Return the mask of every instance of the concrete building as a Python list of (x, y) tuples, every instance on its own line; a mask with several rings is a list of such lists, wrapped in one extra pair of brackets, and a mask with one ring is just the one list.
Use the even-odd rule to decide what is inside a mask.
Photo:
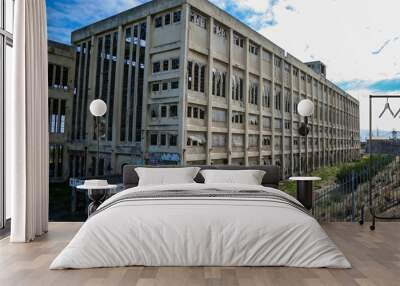
[[(305, 64), (227, 13), (205, 0), (161, 0), (147, 3), (72, 32), (72, 41), (76, 48), (76, 92), (73, 103), (71, 141), (71, 149), (75, 155), (71, 158), (72, 176), (119, 173), (125, 164), (241, 164), (245, 165), (274, 164), (282, 166), (283, 176), (301, 173), (307, 163), (309, 170), (353, 159), (359, 156), (359, 105), (358, 101), (326, 79), (326, 66), (319, 62)], [(103, 119), (101, 139), (101, 159), (96, 163), (96, 137), (93, 119), (88, 113), (87, 103), (96, 98), (101, 98), (108, 104), (108, 111)], [(297, 103), (304, 98), (310, 98), (315, 103), (315, 112), (310, 121), (311, 130), (307, 142), (297, 131), (303, 119), (297, 113)]]
[(65, 45), (54, 41), (48, 41), (48, 74), (49, 96), (49, 172), (50, 182), (59, 182), (67, 180), (69, 176), (69, 147), (68, 142), (70, 137), (71, 127), (71, 122), (72, 104), (74, 92), (73, 82), (75, 50), (72, 46)]

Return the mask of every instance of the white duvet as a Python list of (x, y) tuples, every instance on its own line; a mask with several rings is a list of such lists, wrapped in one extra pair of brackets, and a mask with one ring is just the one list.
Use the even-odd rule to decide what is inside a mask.
[[(152, 199), (136, 201), (125, 201), (111, 206), (88, 219), (68, 245), (51, 264), (50, 269), (108, 267), (135, 265), (154, 266), (280, 266), (350, 268), (350, 264), (341, 252), (323, 230), (315, 219), (290, 205), (260, 199), (228, 198), (188, 198), (182, 199), (172, 198)], [(131, 192), (163, 190), (202, 190), (212, 188), (232, 190), (262, 190), (272, 193), (283, 195), (295, 201), (292, 197), (278, 190), (260, 186), (221, 184), (185, 184), (183, 185), (174, 185), (139, 187), (126, 190), (108, 199), (100, 208)]]

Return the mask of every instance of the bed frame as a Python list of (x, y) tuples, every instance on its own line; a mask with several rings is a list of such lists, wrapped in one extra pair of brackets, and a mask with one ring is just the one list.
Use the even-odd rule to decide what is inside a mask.
[[(203, 170), (207, 169), (228, 170), (262, 170), (266, 172), (264, 176), (262, 181), (262, 185), (266, 187), (278, 188), (281, 177), (281, 171), (279, 167), (275, 166), (247, 166), (249, 167), (241, 166), (225, 166), (195, 166), (200, 168)], [(138, 186), (139, 178), (135, 170), (136, 167), (157, 168), (167, 167), (170, 168), (182, 168), (182, 166), (170, 166), (172, 165), (164, 166), (144, 166), (126, 165), (123, 169), (123, 181), (124, 189), (135, 187)], [(204, 183), (204, 179), (202, 175), (198, 173), (194, 180), (198, 183)], [(193, 167), (192, 165), (187, 167)]]

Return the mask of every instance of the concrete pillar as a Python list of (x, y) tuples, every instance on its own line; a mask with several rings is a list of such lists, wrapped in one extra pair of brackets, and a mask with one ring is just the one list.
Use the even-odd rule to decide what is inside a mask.
[[(144, 70), (143, 91), (142, 114), (142, 157), (144, 163), (144, 156), (147, 151), (147, 135), (148, 137), (147, 130), (147, 111), (149, 95), (149, 84), (148, 80), (150, 64), (150, 56), (151, 38), (152, 24), (151, 17), (150, 15), (146, 17), (146, 42), (145, 53)], [(140, 67), (139, 60), (139, 55), (138, 53), (137, 61), (138, 71)], [(139, 39), (140, 37), (140, 30), (139, 32)], [(136, 51), (138, 52), (141, 50), (139, 49)], [(140, 39), (139, 41), (139, 47), (140, 45)], [(135, 124), (134, 127), (135, 129)], [(137, 89), (136, 90), (137, 93)]]
[(248, 166), (248, 160), (249, 138), (249, 102), (248, 104), (249, 98), (249, 43), (249, 38), (245, 38), (244, 53), (245, 51), (245, 65), (244, 82), (244, 86), (243, 90), (244, 90), (243, 98), (245, 106), (245, 117), (244, 115), (245, 121), (245, 140), (244, 145), (245, 155), (244, 162), (245, 166)]
[(186, 127), (187, 97), (187, 73), (188, 51), (188, 42), (190, 7), (186, 3), (182, 5), (181, 31), (180, 60), (180, 78), (179, 87), (181, 95), (179, 101), (178, 116), (179, 120), (178, 135), (178, 145), (181, 161), (181, 166), (186, 164), (185, 152), (186, 148)]
[(213, 28), (214, 22), (213, 18), (209, 18), (209, 46), (208, 53), (209, 51), (208, 60), (208, 68), (209, 66), (208, 75), (208, 91), (206, 96), (207, 98), (207, 148), (206, 152), (207, 156), (206, 159), (207, 165), (211, 164), (212, 142), (212, 129), (211, 131), (212, 125), (212, 84), (213, 84), (212, 79), (214, 66), (213, 63), (213, 50), (212, 46), (213, 40), (213, 34), (212, 30)]
[(233, 138), (232, 131), (232, 93), (233, 75), (234, 77), (233, 70), (233, 41), (234, 33), (233, 29), (229, 29), (229, 34), (228, 38), (229, 44), (229, 50), (228, 54), (229, 60), (228, 71), (227, 76), (228, 74), (228, 92), (226, 93), (228, 97), (228, 111), (227, 115), (228, 125), (228, 165), (232, 164), (232, 136)]

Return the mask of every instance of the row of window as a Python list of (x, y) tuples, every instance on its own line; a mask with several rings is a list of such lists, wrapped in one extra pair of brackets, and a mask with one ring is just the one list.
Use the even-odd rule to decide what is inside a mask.
[(207, 29), (207, 21), (206, 17), (203, 16), (193, 10), (192, 9), (190, 17), (190, 21), (196, 25), (204, 29)]
[(214, 34), (224, 39), (227, 39), (227, 33), (226, 29), (219, 24), (215, 23), (213, 29)]
[(201, 107), (189, 106), (188, 105), (187, 112), (187, 116), (188, 118), (199, 119), (205, 119), (205, 109)]
[(163, 91), (174, 90), (179, 88), (179, 80), (174, 80), (170, 81), (154, 82), (152, 84), (152, 91), (155, 93), (161, 92)]
[(226, 97), (226, 72), (215, 70), (217, 69), (214, 69), (212, 75), (212, 95), (213, 95), (221, 97)]
[(48, 66), (48, 86), (52, 88), (62, 89), (64, 90), (68, 90), (68, 74), (69, 70), (68, 67), (66, 67), (56, 64), (49, 63)]
[(188, 89), (191, 90), (204, 93), (205, 91), (205, 85), (206, 67), (204, 64), (196, 63), (198, 62), (188, 61)]
[(167, 60), (153, 62), (153, 73), (157, 73), (163, 71), (167, 71), (171, 69), (171, 70), (175, 70), (179, 69), (179, 64), (180, 66), (179, 59), (180, 58), (175, 58), (171, 59), (165, 59)]
[(66, 107), (66, 100), (57, 99), (49, 98), (48, 102), (49, 118), (49, 132), (55, 134), (64, 134), (65, 132)]
[(156, 17), (154, 21), (155, 21), (155, 27), (158, 28), (162, 27), (163, 25), (166, 26), (170, 25), (172, 23), (179, 23), (181, 20), (181, 10), (177, 10), (177, 11), (172, 12), (164, 14), (164, 15)]
[(151, 117), (152, 119), (163, 118), (176, 118), (178, 115), (178, 106), (175, 104), (171, 105), (153, 105), (151, 108)]
[(152, 133), (154, 134), (150, 134), (150, 145), (153, 146), (168, 146), (173, 147), (177, 146), (177, 140), (178, 136), (174, 134), (162, 133)]
[[(227, 147), (227, 134), (221, 133), (212, 133), (212, 147)], [(282, 146), (289, 150), (292, 145), (291, 141), (291, 137), (285, 137), (275, 136), (274, 149), (278, 150), (282, 148)], [(205, 136), (201, 135), (188, 135), (187, 142), (187, 146), (201, 146), (205, 145), (206, 141)], [(232, 134), (232, 147), (245, 147), (245, 135), (241, 134)], [(248, 136), (248, 147), (250, 148), (259, 147), (260, 143), (260, 135), (250, 134)], [(267, 147), (272, 145), (272, 135), (262, 135), (261, 140), (261, 146)], [(301, 144), (304, 145), (306, 144), (305, 138), (293, 137), (293, 145), (298, 149), (301, 139)], [(154, 133), (153, 141), (154, 145), (164, 145), (159, 143), (159, 139)], [(314, 140), (316, 147), (318, 144), (318, 139)], [(165, 142), (166, 138), (160, 140), (161, 142)], [(309, 142), (312, 144), (312, 141)]]

